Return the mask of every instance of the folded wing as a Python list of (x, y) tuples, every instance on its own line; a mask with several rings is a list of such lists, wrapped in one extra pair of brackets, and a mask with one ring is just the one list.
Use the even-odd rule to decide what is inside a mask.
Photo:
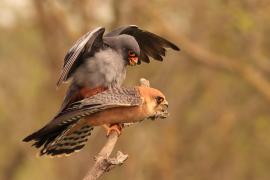
[(91, 134), (93, 127), (86, 124), (82, 124), (81, 121), (82, 119), (90, 116), (96, 113), (104, 111), (108, 109), (119, 107), (128, 107), (137, 106), (142, 103), (139, 92), (136, 88), (114, 88), (103, 92), (86, 99), (76, 102), (72, 104), (66, 109), (61, 112), (51, 121), (46, 125), (44, 127), (23, 139), (24, 142), (34, 141), (33, 145), (37, 148), (42, 148), (39, 155), (43, 155), (45, 154), (55, 156), (53, 155), (69, 154), (73, 152), (81, 149), (86, 143), (88, 138)]

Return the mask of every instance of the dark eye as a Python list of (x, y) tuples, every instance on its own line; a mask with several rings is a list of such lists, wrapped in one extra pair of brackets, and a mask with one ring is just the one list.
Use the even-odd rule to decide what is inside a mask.
[(164, 98), (160, 96), (157, 96), (156, 99), (157, 103), (159, 104), (163, 102), (164, 100)]
[(135, 52), (131, 50), (128, 51), (128, 56), (131, 57), (132, 57), (136, 56)]

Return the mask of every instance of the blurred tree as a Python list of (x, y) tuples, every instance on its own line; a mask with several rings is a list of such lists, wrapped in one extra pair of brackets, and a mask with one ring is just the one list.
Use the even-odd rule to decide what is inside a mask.
[(58, 109), (64, 95), (65, 87), (55, 91), (55, 86), (66, 51), (79, 36), (97, 26), (104, 26), (109, 29), (126, 24), (135, 24), (172, 40), (181, 47), (182, 53), (169, 53), (164, 63), (154, 62), (129, 69), (126, 85), (135, 85), (141, 76), (148, 78), (153, 86), (164, 91), (170, 103), (170, 118), (164, 121), (146, 122), (134, 127), (125, 129), (119, 140), (119, 148), (128, 153), (130, 158), (124, 166), (115, 170), (104, 176), (104, 179), (172, 179), (198, 180), (225, 179), (238, 180), (255, 179), (268, 180), (270, 176), (268, 169), (270, 162), (269, 152), (270, 148), (270, 112), (268, 107), (270, 102), (270, 64), (269, 57), (270, 3), (266, 0), (215, 1), (183, 0), (126, 1), (108, 0), (102, 1), (72, 0), (14, 1), (2, 0), (0, 4), (0, 122), (0, 139), (2, 143), (0, 150), (0, 179), (65, 179), (70, 180), (81, 179), (93, 162), (92, 158), (103, 144), (106, 139), (103, 131), (97, 131), (89, 140), (88, 146), (81, 152), (70, 157), (58, 159), (37, 158), (33, 155), (35, 151), (25, 144), (20, 143), (23, 137), (49, 120)]

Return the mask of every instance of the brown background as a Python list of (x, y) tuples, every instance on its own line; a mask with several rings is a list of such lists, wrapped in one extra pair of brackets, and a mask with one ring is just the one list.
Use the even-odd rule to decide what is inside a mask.
[(103, 26), (108, 29), (128, 24), (134, 24), (172, 40), (183, 49), (180, 53), (170, 51), (164, 62), (153, 62), (129, 69), (125, 85), (136, 85), (140, 77), (148, 78), (152, 85), (165, 93), (170, 104), (170, 117), (166, 120), (144, 122), (136, 126), (125, 129), (116, 147), (129, 155), (128, 161), (122, 166), (105, 175), (103, 179), (121, 179), (142, 180), (146, 179), (219, 180), (270, 180), (270, 78), (270, 52), (270, 4), (269, 0), (169, 0), (156, 0), (152, 1), (140, 0), (103, 1), (97, 0), (45, 0), (41, 1), (21, 0), (0, 0), (0, 170), (0, 180), (27, 180), (31, 179), (46, 180), (64, 179), (69, 180), (81, 179), (93, 162), (93, 158), (106, 140), (104, 130), (97, 128), (82, 151), (66, 158), (36, 158), (36, 150), (21, 141), (24, 137), (44, 124), (56, 113), (61, 103), (67, 86), (63, 86), (57, 90), (55, 86), (66, 51), (80, 35), (98, 26)]

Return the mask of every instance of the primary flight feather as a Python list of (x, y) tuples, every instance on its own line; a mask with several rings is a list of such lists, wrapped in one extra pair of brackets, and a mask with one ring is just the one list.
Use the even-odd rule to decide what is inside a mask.
[(62, 111), (47, 124), (42, 128), (26, 137), (23, 141), (27, 142), (34, 141), (33, 147), (41, 148), (40, 155), (46, 155), (44, 154), (55, 156), (55, 155), (70, 154), (83, 148), (87, 141), (94, 127), (103, 125), (132, 123), (141, 121), (147, 118), (153, 119), (160, 118), (165, 118), (168, 114), (167, 110), (168, 104), (163, 93), (156, 89), (148, 87), (140, 86), (141, 87), (123, 88), (117, 88), (115, 87), (102, 92), (85, 99), (72, 103), (69, 107)]
[(162, 61), (166, 52), (166, 48), (170, 48), (179, 52), (179, 48), (171, 42), (153, 33), (141, 29), (133, 24), (128, 26), (120, 27), (106, 34), (105, 34), (105, 28), (101, 27), (97, 28), (92, 31), (85, 34), (70, 48), (64, 59), (64, 63), (60, 77), (58, 81), (57, 86), (71, 78), (72, 80), (64, 100), (61, 110), (67, 107), (68, 104), (86, 97), (88, 97), (112, 87), (119, 87), (125, 79), (126, 73), (126, 67), (129, 65), (133, 66), (142, 62), (150, 63), (150, 56), (155, 60)]

